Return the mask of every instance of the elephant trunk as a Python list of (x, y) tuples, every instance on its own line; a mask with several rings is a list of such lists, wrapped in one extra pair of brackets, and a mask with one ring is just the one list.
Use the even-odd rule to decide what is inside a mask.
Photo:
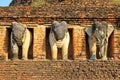
[(63, 30), (59, 29), (59, 31), (58, 29), (56, 33), (54, 30), (54, 34), (57, 41), (60, 40), (62, 40), (65, 36), (65, 32)]

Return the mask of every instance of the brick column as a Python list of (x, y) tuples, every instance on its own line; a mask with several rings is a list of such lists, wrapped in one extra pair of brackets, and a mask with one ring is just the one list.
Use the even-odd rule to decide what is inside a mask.
[(85, 44), (86, 46), (85, 37), (84, 27), (78, 26), (74, 26), (73, 31), (73, 46), (74, 50), (73, 48), (74, 54), (74, 59), (78, 59), (82, 60), (86, 59), (86, 48)]
[(120, 30), (119, 29), (115, 29), (114, 32), (114, 54), (113, 54), (115, 58), (116, 59), (120, 59)]
[(36, 60), (41, 60), (46, 59), (46, 55), (45, 42), (45, 35), (46, 27), (44, 26), (39, 25), (38, 27), (34, 27), (34, 32), (33, 45), (33, 59)]
[(8, 41), (7, 33), (8, 35), (6, 26), (0, 26), (0, 60), (6, 60), (7, 62), (8, 58), (8, 44), (9, 46)]

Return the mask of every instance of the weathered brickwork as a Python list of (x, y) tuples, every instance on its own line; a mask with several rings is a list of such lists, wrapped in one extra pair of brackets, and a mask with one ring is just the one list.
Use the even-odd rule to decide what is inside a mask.
[[(102, 80), (100, 79), (112, 80), (114, 79), (119, 80), (120, 78), (120, 36), (119, 38), (120, 32), (120, 19), (120, 5), (114, 4), (109, 1), (111, 0), (56, 0), (38, 0), (40, 1), (45, 1), (39, 4), (35, 4), (34, 1), (38, 1), (36, 0), (13, 0), (9, 7), (0, 7), (0, 61), (1, 59), (0, 66), (0, 80)], [(108, 57), (113, 57), (116, 59), (112, 60), (103, 61), (99, 60), (95, 61), (88, 60), (89, 58), (88, 41), (87, 43), (88, 36), (84, 31), (87, 26), (92, 24), (94, 20), (104, 20), (113, 25), (115, 29), (109, 39)], [(29, 55), (30, 57), (28, 61), (21, 60), (19, 61), (9, 61), (11, 52), (10, 51), (10, 44), (11, 22), (14, 22), (12, 21), (16, 21), (27, 25), (27, 27), (30, 31), (32, 34), (32, 44), (31, 46)], [(61, 60), (61, 50), (58, 51), (58, 60), (56, 61), (51, 60), (51, 52), (49, 42), (49, 36), (51, 24), (54, 20), (59, 21), (66, 21), (69, 25), (67, 26), (70, 34), (70, 42), (68, 52), (68, 57), (69, 59), (65, 61)]]
[(8, 62), (1, 61), (0, 64), (0, 80), (102, 80), (119, 80), (120, 78), (120, 61), (99, 61), (101, 60), (95, 61), (84, 61), (77, 60), (75, 61), (6, 61)]
[[(20, 22), (31, 23), (37, 23), (41, 24), (50, 23), (54, 20), (66, 20), (68, 23), (73, 24), (79, 24), (79, 25), (84, 23), (84, 24), (88, 23), (88, 20), (90, 23), (93, 18), (97, 18), (99, 19), (103, 18), (112, 23), (116, 22), (116, 18), (119, 18), (120, 12), (120, 6), (118, 5), (111, 4), (110, 0), (86, 0), (88, 1), (80, 0), (65, 0), (62, 2), (58, 2), (58, 0), (45, 0), (46, 2), (38, 7), (32, 6), (12, 6), (8, 8), (9, 7), (4, 7), (0, 8), (0, 22), (10, 22), (16, 20)], [(17, 2), (15, 1), (18, 1), (18, 5), (20, 1), (21, 0), (14, 0), (16, 4)], [(22, 1), (26, 1), (30, 2), (28, 0), (24, 0)], [(35, 1), (33, 0), (32, 0), (33, 2)]]
[[(63, 4), (67, 5), (65, 4), (70, 5), (75, 5), (79, 6), (77, 5), (82, 6), (97, 6), (110, 5), (118, 2), (119, 4), (119, 0), (114, 0), (116, 1), (112, 0), (84, 0), (86, 1), (82, 0), (12, 0), (11, 4), (9, 5), (12, 6), (22, 6), (20, 5), (24, 6), (28, 5), (33, 6), (39, 6), (45, 4), (50, 5), (50, 4), (54, 5), (58, 4), (56, 5), (60, 4), (65, 5)], [(34, 4), (37, 2), (38, 2), (38, 4)]]
[(21, 22), (28, 23), (32, 23), (47, 24), (51, 23), (54, 20), (65, 20), (71, 24), (79, 24), (79, 25), (83, 23), (86, 23), (87, 21), (91, 22), (93, 18), (102, 19), (108, 19), (107, 21), (114, 23), (117, 19), (117, 17), (118, 19), (120, 14), (119, 11), (120, 13), (120, 8), (118, 6), (114, 6), (110, 7), (111, 6), (95, 7), (85, 7), (73, 6), (71, 9), (70, 6), (67, 6), (67, 7), (63, 5), (62, 7), (59, 5), (53, 6), (49, 6), (49, 4), (46, 8), (46, 6), (35, 7), (31, 7), (25, 6), (26, 7), (21, 6), (15, 7), (4, 7), (0, 8), (0, 22), (10, 22), (15, 20)]
[(1, 45), (0, 50), (0, 57), (1, 55), (0, 60), (7, 60), (8, 58), (8, 50), (7, 43), (8, 45), (7, 41), (8, 37), (7, 36), (7, 30), (6, 26), (0, 26), (0, 37), (1, 35), (0, 40), (0, 47)]
[[(84, 31), (85, 27), (78, 26), (75, 26), (74, 30), (73, 28), (73, 42), (74, 54), (74, 58), (77, 59), (85, 59), (86, 57), (86, 49), (85, 36), (85, 32)], [(83, 58), (80, 58), (81, 57)]]
[(116, 56), (118, 60), (119, 58), (120, 60), (120, 38), (119, 33), (120, 35), (120, 30), (119, 29), (115, 29), (114, 34), (114, 56)]
[(46, 27), (44, 26), (38, 26), (34, 28), (34, 38), (33, 42), (34, 40), (33, 45), (33, 51), (34, 55), (33, 53), (33, 59), (34, 57), (36, 61), (37, 60), (40, 59), (38, 60), (45, 59), (46, 59), (46, 52), (45, 39), (45, 35)]
[[(116, 28), (119, 20), (120, 9), (118, 5), (113, 5), (110, 3), (105, 2), (101, 3), (97, 2), (93, 3), (95, 2), (88, 1), (91, 3), (86, 2), (86, 4), (83, 0), (83, 3), (79, 2), (77, 3), (73, 1), (74, 2), (69, 1), (68, 4), (66, 1), (61, 3), (57, 2), (54, 3), (59, 4), (57, 5), (53, 4), (53, 2), (48, 2), (43, 5), (39, 6), (40, 7), (21, 6), (13, 7), (15, 6), (9, 7), (1, 7), (0, 10), (0, 25), (3, 26), (10, 26), (12, 21), (16, 21), (28, 25), (28, 29), (29, 27), (32, 31), (33, 37), (33, 44), (32, 51), (33, 59), (36, 60), (42, 60), (50, 57), (51, 55), (50, 47), (45, 47), (50, 45), (47, 37), (49, 37), (49, 30), (47, 33), (46, 31), (48, 27), (50, 30), (50, 26), (43, 26), (47, 24), (51, 25), (50, 24), (55, 20), (60, 21), (66, 21), (68, 24), (73, 25), (78, 25), (76, 26), (67, 27), (70, 28), (71, 40), (69, 50), (69, 56), (72, 56), (72, 59), (83, 59), (81, 60), (88, 58), (89, 54), (87, 47), (88, 44), (86, 43), (87, 37), (86, 33), (84, 31), (85, 27), (87, 27), (87, 25), (91, 25), (95, 19), (100, 20), (105, 20), (109, 23), (113, 24), (115, 28), (114, 35), (113, 33), (112, 38), (109, 39), (112, 40), (110, 43), (112, 47), (109, 49), (112, 49), (110, 57), (111, 56), (115, 56), (113, 57), (118, 58), (119, 54), (119, 50), (118, 43), (120, 41), (113, 41), (116, 40), (120, 40), (115, 36), (119, 35), (119, 30)], [(7, 50), (3, 52), (9, 53), (9, 49), (8, 47), (3, 50)], [(94, 3), (96, 5), (95, 6), (91, 6), (89, 5)], [(5, 34), (8, 32), (5, 32), (0, 35)], [(81, 7), (76, 5), (80, 5), (81, 3)], [(6, 42), (10, 42), (7, 40), (6, 38)], [(3, 49), (3, 47), (1, 46), (2, 48), (0, 49)], [(5, 45), (8, 46), (8, 44)], [(46, 55), (49, 54), (49, 56)], [(47, 3), (47, 7), (46, 5)], [(53, 5), (51, 5), (52, 3)], [(9, 38), (8, 36), (7, 38)], [(2, 41), (4, 41), (3, 39)], [(34, 25), (35, 24), (37, 25)]]
[[(49, 32), (46, 32), (47, 29), (51, 30), (50, 29), (50, 25), (45, 25), (31, 24), (27, 24), (27, 27), (32, 30), (33, 38), (32, 53), (34, 61), (35, 60), (43, 60), (47, 58), (47, 54), (52, 54), (50, 53), (50, 49), (49, 40), (48, 42)], [(84, 32), (85, 28), (84, 26), (73, 25), (69, 25), (68, 28), (71, 36), (71, 40), (69, 50), (69, 56), (71, 56), (70, 60), (71, 59), (78, 59), (82, 60), (88, 58), (89, 54), (87, 48), (88, 43), (86, 42), (87, 38), (87, 34)], [(10, 24), (9, 26), (5, 25), (7, 26), (1, 26), (0, 32), (1, 30), (1, 36), (4, 38), (1, 38), (1, 42), (2, 42), (0, 47), (1, 49), (1, 56), (4, 55), (5, 59), (6, 60), (7, 60), (9, 51), (11, 50), (9, 50), (10, 44), (10, 30), (7, 29), (10, 29)], [(110, 56), (115, 57), (117, 59), (119, 59), (119, 29), (115, 28), (114, 33), (110, 38), (110, 42), (111, 41), (109, 45), (111, 52), (110, 51)], [(49, 46), (49, 47), (47, 47), (45, 46)], [(47, 34), (48, 36), (46, 36)], [(47, 39), (47, 43), (46, 41)], [(6, 47), (3, 47), (4, 46)]]

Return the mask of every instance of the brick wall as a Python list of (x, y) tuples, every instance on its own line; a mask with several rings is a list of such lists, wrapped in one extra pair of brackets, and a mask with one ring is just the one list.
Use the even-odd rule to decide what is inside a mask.
[(120, 39), (119, 35), (120, 33), (120, 29), (115, 29), (114, 34), (114, 56), (117, 56), (118, 59), (120, 59)]
[(84, 61), (77, 60), (75, 61), (10, 61), (6, 62), (2, 61), (0, 63), (0, 80), (92, 80), (90, 79), (95, 80), (119, 80), (120, 78), (120, 61), (88, 61)]
[(118, 6), (108, 6), (92, 7), (86, 7), (74, 6), (71, 8), (69, 4), (69, 6), (63, 5), (62, 6), (58, 5), (54, 6), (48, 5), (47, 8), (44, 4), (43, 6), (37, 7), (20, 6), (16, 7), (0, 7), (0, 23), (1, 25), (6, 24), (4, 25), (11, 23), (12, 21), (16, 21), (27, 24), (42, 24), (40, 25), (46, 24), (50, 24), (55, 20), (59, 21), (63, 21), (63, 20), (70, 24), (81, 25), (88, 25), (92, 23), (94, 19), (103, 20), (105, 20), (110, 23), (114, 25), (118, 24), (120, 15), (120, 7)]
[(71, 24), (79, 24), (86, 23), (84, 24), (91, 22), (91, 20), (94, 18), (101, 19), (107, 19), (107, 21), (114, 23), (117, 19), (115, 18), (119, 18), (120, 12), (120, 6), (118, 5), (114, 5), (110, 3), (109, 4), (109, 0), (96, 0), (98, 1), (92, 0), (88, 0), (84, 2), (83, 0), (71, 0), (73, 1), (66, 0), (62, 2), (56, 2), (56, 0), (48, 0), (48, 2), (47, 2), (42, 5), (38, 7), (32, 6), (12, 6), (8, 8), (9, 7), (1, 7), (0, 10), (0, 22), (10, 22), (16, 20), (20, 22), (31, 23), (47, 24), (52, 22), (54, 20), (64, 20)]
[(0, 60), (7, 60), (8, 58), (8, 50), (7, 43), (8, 45), (7, 39), (8, 41), (7, 32), (6, 26), (0, 26), (0, 47), (1, 45), (0, 50)]
[[(56, 1), (58, 0), (46, 0), (46, 3), (42, 4), (38, 7), (32, 6), (18, 6), (4, 7), (0, 7), (0, 61), (1, 59), (0, 66), (0, 80), (54, 80), (71, 80), (92, 79), (109, 79), (107, 80), (114, 79), (119, 79), (120, 77), (120, 61), (116, 59), (119, 59), (120, 59), (120, 39), (119, 34), (120, 36), (120, 30), (118, 27), (120, 15), (120, 6), (118, 5), (114, 5), (107, 0), (86, 0), (85, 2), (82, 0), (64, 0), (61, 2)], [(101, 20), (105, 20), (109, 23), (113, 24), (115, 28), (115, 29), (111, 36), (110, 37), (109, 50), (111, 50), (107, 53), (110, 53), (109, 57), (113, 56), (116, 60), (109, 61), (111, 60), (105, 61), (98, 60), (96, 61), (92, 61), (86, 60), (89, 58), (88, 45), (86, 39), (87, 41), (87, 36), (85, 32), (84, 31), (85, 28), (92, 23), (94, 19)], [(11, 30), (10, 26), (12, 21), (15, 21), (20, 22), (27, 25), (27, 28), (32, 32), (33, 38), (31, 50), (32, 58), (28, 61), (7, 61), (10, 56), (10, 34)], [(51, 24), (54, 20), (61, 21), (65, 21), (69, 24), (68, 28), (70, 33), (71, 40), (69, 47), (69, 60), (67, 61), (62, 61), (60, 51), (58, 55), (60, 59), (56, 61), (52, 61), (51, 58), (50, 48), (48, 38)], [(19, 2), (15, 2), (18, 3), (14, 5), (19, 5)]]
[[(32, 42), (32, 47), (30, 48), (31, 52), (30, 52), (33, 58), (31, 59), (38, 60), (51, 59), (51, 52), (49, 42), (49, 38), (50, 26), (52, 25), (45, 25), (31, 24), (27, 24), (28, 29), (30, 30), (33, 36), (32, 40), (33, 44)], [(84, 60), (89, 58), (88, 44), (87, 41), (87, 35), (84, 30), (85, 30), (85, 27), (84, 26), (74, 25), (68, 25), (68, 29), (70, 34), (70, 42), (68, 56), (69, 54), (69, 59), (75, 59)], [(6, 26), (8, 25), (4, 26), (6, 25), (0, 27), (2, 28), (0, 29), (1, 33), (1, 40), (0, 38), (1, 43), (0, 44), (1, 56), (3, 60), (7, 60), (10, 54), (11, 54), (10, 51), (10, 31), (11, 33), (10, 26), (12, 25)], [(109, 53), (108, 57), (115, 57), (113, 58), (118, 59), (120, 58), (119, 49), (120, 48), (119, 45), (119, 28), (115, 28), (114, 32), (112, 34), (109, 39), (110, 40), (109, 45), (108, 51), (109, 50), (111, 50), (107, 53)], [(60, 55), (61, 57), (61, 52), (58, 52), (58, 56), (61, 60)]]
[(40, 6), (44, 4), (48, 4), (46, 5), (50, 4), (54, 5), (58, 4), (56, 5), (60, 4), (65, 5), (63, 4), (71, 5), (75, 5), (79, 6), (77, 5), (82, 6), (99, 6), (103, 5), (101, 6), (105, 5), (109, 5), (117, 3), (116, 6), (119, 2), (119, 0), (103, 0), (105, 1), (101, 0), (85, 0), (87, 1), (81, 0), (12, 0), (12, 3), (11, 1), (10, 6), (22, 6), (20, 5), (25, 6), (27, 5), (32, 6)]
[[(113, 46), (112, 51), (112, 57), (114, 54), (114, 57), (118, 58), (119, 54), (119, 46), (118, 48), (119, 41), (114, 41), (114, 39), (117, 40), (117, 35), (119, 35), (119, 30), (117, 27), (117, 21), (119, 21), (120, 7), (115, 5), (109, 6), (110, 5), (98, 6), (98, 5), (90, 7), (91, 6), (76, 6), (75, 4), (71, 6), (71, 5), (63, 3), (62, 3), (58, 5), (42, 5), (38, 7), (23, 6), (19, 6), (13, 7), (15, 6), (7, 7), (0, 7), (0, 24), (2, 27), (5, 31), (8, 29), (4, 28), (3, 27), (6, 26), (10, 26), (12, 21), (16, 21), (28, 25), (28, 28), (32, 28), (31, 29), (33, 33), (33, 46), (32, 50), (33, 58), (36, 60), (46, 59), (48, 54), (50, 55), (50, 47), (45, 47), (50, 44), (49, 43), (48, 40), (46, 43), (46, 34), (48, 35), (48, 33), (46, 33), (46, 29), (47, 27), (43, 25), (51, 24), (54, 20), (61, 21), (65, 20), (68, 24), (73, 25), (78, 25), (76, 26), (67, 27), (71, 29), (70, 33), (72, 38), (71, 39), (72, 42), (71, 42), (69, 50), (70, 52), (69, 56), (72, 56), (72, 59), (83, 59), (81, 60), (88, 58), (89, 53), (86, 47), (88, 45), (86, 42), (86, 35), (84, 31), (85, 27), (88, 25), (92, 24), (94, 19), (101, 20), (105, 20), (109, 23), (113, 24), (115, 28), (114, 35), (113, 33), (112, 41), (111, 45)], [(3, 54), (8, 55), (5, 53), (9, 53), (7, 49), (9, 44), (5, 44), (8, 42), (7, 38), (4, 46), (6, 46), (7, 46), (7, 48), (5, 47), (5, 50), (1, 45), (0, 47), (5, 51), (0, 53)], [(8, 32), (5, 32), (0, 35), (6, 34)], [(48, 48), (48, 51), (45, 50)], [(3, 40), (1, 39), (1, 41), (5, 41)], [(79, 2), (78, 4), (80, 4)], [(35, 24), (37, 25), (34, 25)], [(2, 32), (2, 29), (1, 30)]]

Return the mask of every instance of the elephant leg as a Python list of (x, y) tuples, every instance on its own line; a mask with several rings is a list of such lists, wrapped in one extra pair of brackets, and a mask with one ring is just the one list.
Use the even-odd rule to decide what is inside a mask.
[(66, 33), (66, 36), (63, 43), (62, 52), (62, 56), (63, 60), (67, 60), (68, 58), (68, 50), (70, 39), (69, 33)]
[[(102, 60), (107, 60), (107, 54), (106, 50), (108, 49), (105, 49), (105, 51), (103, 55)], [(105, 48), (107, 48), (106, 46)]]
[(97, 49), (96, 44), (96, 39), (93, 37), (91, 37), (88, 39), (89, 43), (90, 55), (91, 55), (90, 58), (92, 60), (96, 60), (97, 59), (96, 56), (96, 47)]
[(58, 46), (54, 45), (52, 46), (51, 47), (52, 59), (55, 60), (57, 60), (57, 47)]
[(49, 41), (51, 49), (52, 58), (53, 60), (57, 60), (57, 55), (58, 49), (57, 51), (57, 46), (56, 42), (52, 33), (50, 33), (49, 37)]
[[(11, 51), (13, 55), (13, 59), (17, 60), (18, 58), (18, 53), (19, 49), (17, 45), (17, 44), (13, 38), (12, 32), (11, 34)], [(11, 57), (12, 57), (12, 56), (11, 55)]]
[(62, 56), (63, 60), (67, 60), (68, 58), (68, 45), (64, 45), (62, 48)]
[(31, 35), (30, 31), (26, 30), (25, 34), (23, 38), (25, 38), (23, 40), (22, 53), (22, 59), (24, 60), (28, 60), (28, 53), (31, 41)]
[(102, 51), (100, 51), (102, 55), (102, 60), (107, 60), (107, 51), (108, 43), (105, 43), (101, 48), (100, 50)]
[(16, 43), (12, 46), (13, 59), (18, 60), (18, 53), (19, 49)]

